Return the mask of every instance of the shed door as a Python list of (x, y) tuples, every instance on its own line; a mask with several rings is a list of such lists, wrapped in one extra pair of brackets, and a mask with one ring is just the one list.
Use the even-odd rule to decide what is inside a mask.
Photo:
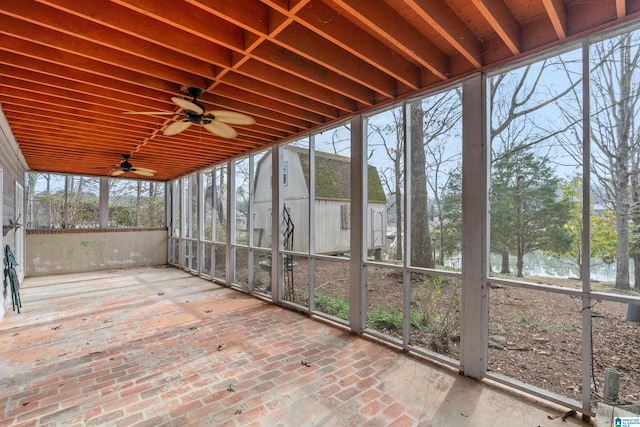
[(377, 209), (371, 209), (370, 228), (371, 226), (371, 247), (379, 247), (384, 245), (385, 234), (384, 219), (384, 211)]

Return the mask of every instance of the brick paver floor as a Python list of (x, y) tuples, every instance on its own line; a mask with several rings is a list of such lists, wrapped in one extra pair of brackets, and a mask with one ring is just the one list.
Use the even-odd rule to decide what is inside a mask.
[(0, 427), (9, 426), (373, 426), (516, 426), (579, 425), (573, 417), (564, 422), (560, 419), (561, 409), (540, 405), (470, 379), (353, 334), (341, 328), (196, 277), (178, 269), (162, 267), (26, 278), (21, 291), (24, 306), (20, 315), (10, 310), (0, 322)]

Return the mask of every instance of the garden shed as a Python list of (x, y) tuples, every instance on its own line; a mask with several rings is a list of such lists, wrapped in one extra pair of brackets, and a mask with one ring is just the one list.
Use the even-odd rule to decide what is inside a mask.
[[(350, 158), (335, 154), (315, 151), (315, 182), (314, 195), (310, 190), (310, 174), (309, 149), (293, 146), (284, 146), (283, 151), (283, 200), (287, 213), (295, 229), (291, 251), (307, 251), (309, 247), (309, 210), (312, 205), (315, 212), (315, 253), (338, 254), (349, 252), (350, 246), (351, 213), (350, 196)], [(258, 162), (254, 185), (255, 201), (254, 241), (257, 246), (269, 247), (271, 243), (271, 155), (267, 154)], [(376, 167), (369, 165), (367, 169), (368, 208), (367, 245), (369, 250), (381, 250), (385, 243), (386, 227), (386, 198), (378, 172)]]

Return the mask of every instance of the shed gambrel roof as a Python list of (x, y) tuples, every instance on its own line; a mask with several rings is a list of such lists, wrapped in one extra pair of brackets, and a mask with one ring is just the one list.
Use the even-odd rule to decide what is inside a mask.
[[(351, 187), (350, 176), (350, 158), (330, 153), (315, 151), (316, 180), (315, 181), (315, 195), (316, 199), (338, 200), (350, 201), (350, 191)], [(368, 201), (375, 203), (386, 203), (386, 198), (376, 166), (368, 165)], [(285, 149), (296, 152), (300, 160), (307, 188), (310, 188), (309, 150), (305, 148), (292, 146), (287, 146)]]

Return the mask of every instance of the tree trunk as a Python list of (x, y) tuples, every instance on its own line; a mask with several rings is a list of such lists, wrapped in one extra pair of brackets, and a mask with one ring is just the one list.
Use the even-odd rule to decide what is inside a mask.
[(444, 245), (444, 217), (442, 213), (442, 209), (440, 209), (439, 219), (440, 223), (439, 232), (439, 264), (443, 266), (444, 266), (444, 249), (443, 251)]
[(631, 61), (630, 40), (627, 36), (621, 46), (620, 57), (622, 63), (629, 66), (623, 66), (619, 78), (619, 84), (620, 102), (613, 102), (614, 111), (613, 115), (618, 119), (615, 127), (618, 150), (613, 157), (614, 167), (612, 171), (615, 184), (615, 202), (617, 233), (616, 256), (616, 289), (626, 290), (630, 289), (629, 276), (629, 228), (630, 210), (629, 199), (631, 195), (629, 186), (630, 170), (629, 162), (632, 147), (630, 139), (633, 120), (635, 113), (630, 103), (635, 90), (632, 83), (634, 72), (633, 61)]
[(402, 206), (402, 181), (400, 168), (401, 166), (400, 162), (401, 150), (396, 150), (395, 165), (395, 184), (396, 222), (396, 260), (403, 260), (403, 229)]
[(427, 268), (433, 268), (434, 264), (429, 227), (428, 212), (428, 202), (426, 168), (426, 158), (424, 148), (424, 125), (423, 121), (424, 113), (419, 101), (411, 104), (411, 133), (410, 137), (411, 151), (411, 221), (412, 240), (410, 261), (412, 265)]
[(617, 230), (616, 253), (616, 279), (615, 288), (622, 290), (630, 290), (629, 275), (629, 203), (628, 198), (629, 194), (626, 179), (622, 182), (618, 181), (616, 208), (616, 224)]
[(523, 243), (519, 237), (517, 244), (517, 257), (516, 261), (517, 265), (517, 277), (521, 278), (523, 277), (524, 259), (525, 251), (524, 253)]
[(509, 252), (508, 248), (506, 246), (501, 249), (501, 255), (502, 261), (500, 274), (510, 274)]

